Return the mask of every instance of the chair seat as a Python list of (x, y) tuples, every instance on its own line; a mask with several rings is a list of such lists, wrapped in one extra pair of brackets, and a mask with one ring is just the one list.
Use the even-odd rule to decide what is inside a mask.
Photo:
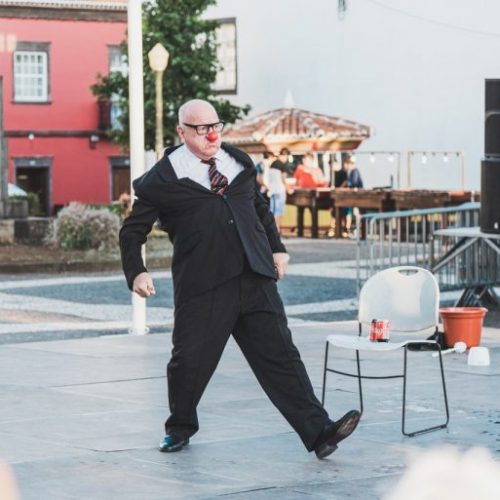
[(421, 343), (436, 344), (435, 341), (411, 339), (398, 342), (375, 342), (371, 341), (366, 337), (361, 337), (356, 335), (335, 334), (327, 336), (327, 342), (337, 347), (357, 350), (374, 351), (390, 351), (399, 349), (410, 343)]

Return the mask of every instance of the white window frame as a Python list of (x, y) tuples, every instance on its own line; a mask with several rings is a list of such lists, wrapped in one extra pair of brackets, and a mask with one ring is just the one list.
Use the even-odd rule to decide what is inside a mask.
[(112, 94), (110, 101), (110, 126), (111, 130), (123, 130), (123, 127), (120, 121), (120, 118), (123, 114), (123, 109), (121, 105), (120, 107), (118, 95)]
[(235, 18), (217, 20), (220, 26), (215, 30), (217, 49), (217, 58), (219, 65), (219, 69), (217, 73), (215, 81), (213, 85), (213, 89), (216, 93), (227, 94), (237, 94), (237, 88), (238, 73), (237, 68), (237, 31)]
[[(108, 59), (109, 73), (115, 72), (119, 72), (123, 75), (128, 75), (128, 65), (125, 56), (122, 52), (120, 45), (108, 45)], [(116, 61), (119, 60), (119, 63)]]
[[(48, 65), (49, 63), (47, 51), (25, 50), (18, 50), (13, 53), (14, 61), (13, 74), (14, 102), (47, 102), (49, 97), (48, 92)], [(26, 92), (24, 88), (29, 87), (29, 82), (34, 84), (30, 93)], [(31, 70), (20, 73), (23, 64)], [(40, 63), (42, 68), (41, 74), (35, 70)], [(28, 60), (31, 58), (41, 58), (40, 62), (33, 60)], [(19, 57), (29, 59), (24, 61), (18, 61)], [(36, 80), (40, 80), (39, 84), (34, 83)], [(41, 89), (41, 93), (37, 92)]]
[[(120, 45), (108, 45), (108, 57), (109, 73), (118, 72), (125, 76), (128, 74), (128, 65), (126, 62), (125, 56), (122, 52)], [(112, 130), (122, 130), (123, 128), (119, 120), (120, 116), (124, 113), (118, 102), (118, 95), (112, 94), (110, 101), (110, 126)], [(120, 63), (117, 63), (118, 59)]]

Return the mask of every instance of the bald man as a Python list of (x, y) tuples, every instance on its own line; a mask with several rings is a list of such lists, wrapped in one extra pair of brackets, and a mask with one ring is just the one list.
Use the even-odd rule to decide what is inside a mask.
[(336, 450), (338, 443), (353, 432), (361, 415), (353, 409), (337, 421), (332, 421), (317, 399), (288, 327), (283, 305), (277, 289), (277, 281), (285, 275), (289, 258), (266, 202), (259, 192), (254, 164), (247, 154), (222, 142), (223, 123), (210, 103), (202, 100), (190, 100), (179, 108), (177, 131), (183, 144), (166, 150), (162, 159), (149, 171), (134, 182), (136, 199), (131, 213), (124, 223), (120, 233), (122, 261), (129, 288), (142, 297), (149, 297), (155, 294), (154, 284), (141, 258), (141, 247), (157, 219), (174, 245), (172, 268), (174, 292), (175, 318), (172, 338), (173, 348), (167, 371), (170, 414), (165, 424), (165, 435), (158, 449), (163, 452), (176, 452), (184, 448), (199, 428), (196, 408), (221, 356), (228, 338), (232, 334), (267, 395), (298, 434), (309, 451), (315, 451), (318, 458), (324, 458)]

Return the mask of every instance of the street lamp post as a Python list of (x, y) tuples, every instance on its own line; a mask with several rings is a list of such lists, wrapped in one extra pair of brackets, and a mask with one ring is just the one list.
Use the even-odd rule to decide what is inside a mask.
[(162, 44), (158, 43), (148, 52), (149, 66), (155, 73), (155, 84), (156, 98), (155, 102), (156, 122), (155, 148), (157, 160), (159, 160), (163, 152), (163, 89), (162, 91), (163, 74), (167, 67), (169, 58), (169, 53)]

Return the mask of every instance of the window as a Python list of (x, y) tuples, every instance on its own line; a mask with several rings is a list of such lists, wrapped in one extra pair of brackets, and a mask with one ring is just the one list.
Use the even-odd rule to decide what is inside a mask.
[[(120, 46), (108, 46), (109, 69), (109, 73), (118, 72), (126, 76), (128, 72), (128, 66), (124, 55)], [(116, 130), (120, 130), (123, 128), (120, 122), (120, 118), (123, 113), (122, 109), (119, 105), (119, 97), (115, 94), (111, 96), (110, 117), (110, 121), (111, 129)]]
[(216, 31), (217, 56), (219, 68), (214, 85), (214, 91), (221, 93), (237, 93), (237, 61), (236, 38), (236, 21), (233, 17), (233, 19), (220, 20), (220, 24)]
[(13, 55), (14, 91), (14, 101), (19, 102), (47, 102), (49, 99), (49, 59), (48, 44), (40, 44), (28, 42), (18, 42), (17, 49)]
[(122, 51), (121, 47), (112, 45), (108, 47), (109, 68), (109, 72), (119, 72), (125, 75), (128, 73), (128, 67), (125, 56)]
[(123, 110), (119, 103), (119, 98), (116, 94), (112, 94), (110, 102), (110, 126), (112, 130), (122, 130), (123, 128), (122, 124), (120, 119), (123, 114)]

